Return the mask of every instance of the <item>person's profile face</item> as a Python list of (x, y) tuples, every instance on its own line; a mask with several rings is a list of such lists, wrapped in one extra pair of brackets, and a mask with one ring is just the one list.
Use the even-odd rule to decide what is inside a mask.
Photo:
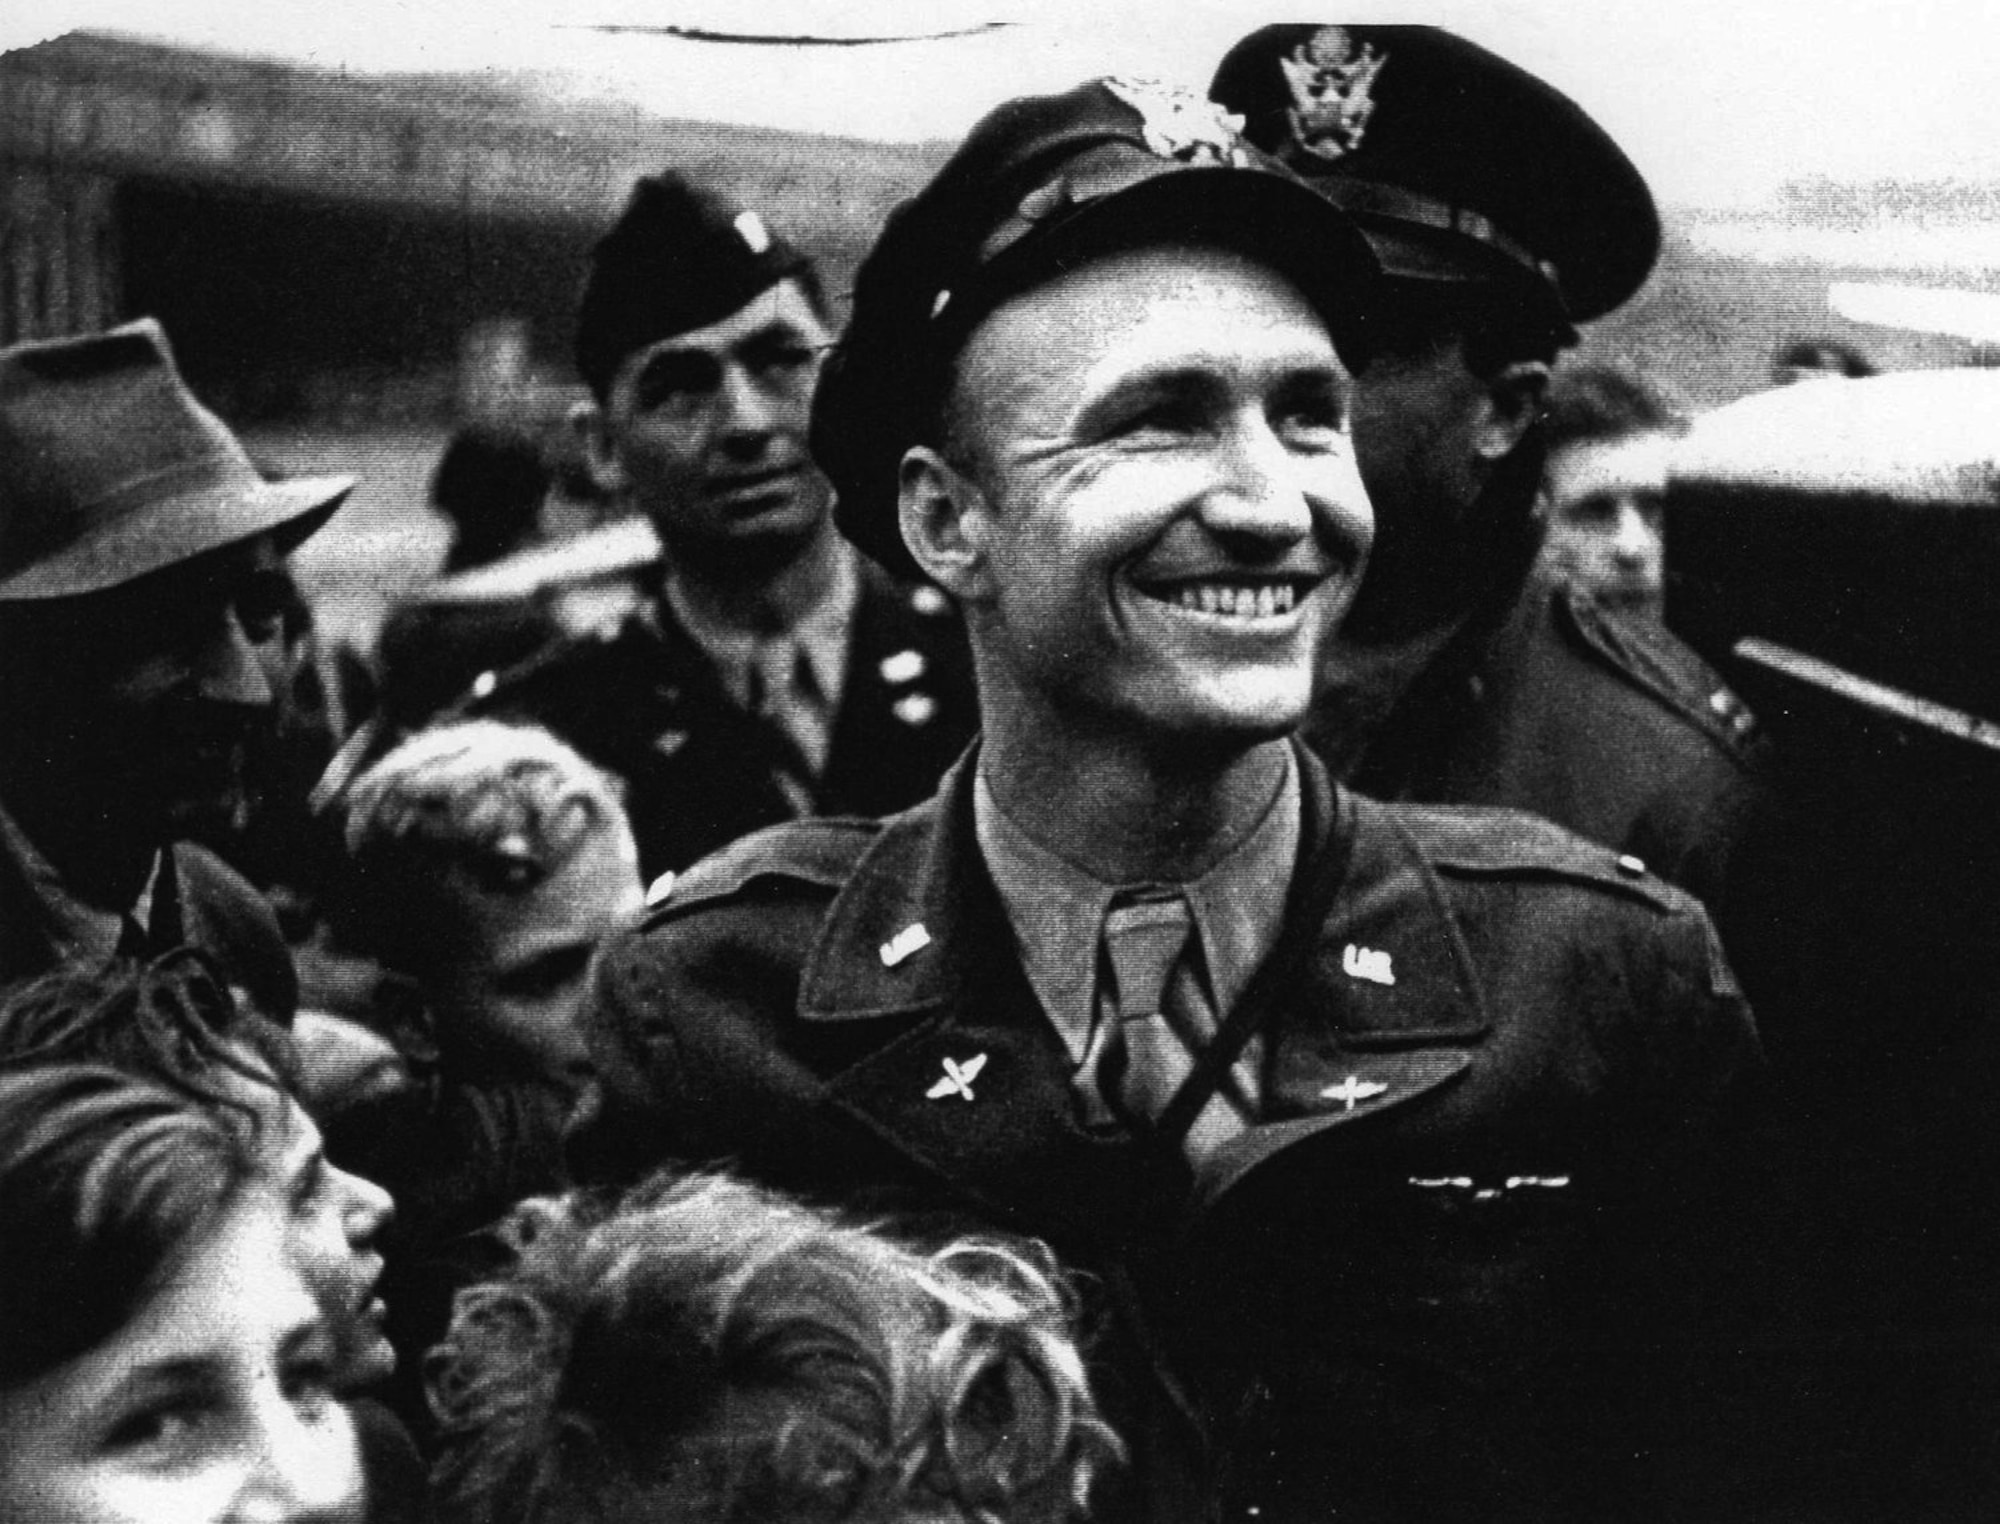
[[(234, 1075), (223, 1086), (228, 1099), (251, 1109), (256, 1117), (257, 1171), (285, 1209), (286, 1245), (307, 1288), (322, 1310), (333, 1342), (336, 1379), (343, 1392), (381, 1381), (393, 1371), (396, 1357), (383, 1329), (387, 1312), (376, 1293), (384, 1267), (377, 1241), (394, 1212), (390, 1196), (374, 1183), (333, 1166), (326, 1157), (320, 1129), (300, 1105), (273, 1082)], [(239, 1050), (237, 1057), (257, 1070), (263, 1067), (253, 1055)]]
[(1114, 725), (1156, 735), (1267, 738), (1295, 727), (1312, 697), (1315, 648), (1352, 599), (1372, 536), (1373, 516), (1358, 475), (1351, 429), (1352, 382), (1318, 313), (1284, 277), (1236, 253), (1204, 248), (1149, 248), (1106, 256), (1008, 302), (980, 322), (960, 355), (953, 409), (978, 500), (963, 519), (984, 563), (984, 585), (966, 599), (984, 686), (989, 670), (1047, 715), (1080, 726)]
[(289, 1252), (285, 1203), (269, 1186), (255, 1186), (228, 1209), (124, 1327), (97, 1347), (29, 1383), (0, 1391), (0, 1518), (54, 1524), (359, 1524), (363, 1487), (352, 1422), (335, 1394), (333, 1339)]
[(624, 819), (597, 818), (577, 839), (568, 857), (544, 879), (517, 892), (492, 891), (457, 874), (439, 881), (434, 892), (435, 961), (419, 978), (436, 1021), (440, 1044), (457, 1059), (483, 1070), (562, 1081), (583, 1067), (586, 1054), (579, 1018), (599, 949), (610, 935), (634, 923), (645, 904), (636, 848)]
[(830, 489), (810, 456), (807, 443), (811, 404), (822, 358), (833, 338), (797, 281), (784, 279), (717, 323), (650, 343), (623, 358), (602, 408), (600, 478), (646, 514), (669, 549), (697, 555), (798, 545), (820, 531), (830, 504)]

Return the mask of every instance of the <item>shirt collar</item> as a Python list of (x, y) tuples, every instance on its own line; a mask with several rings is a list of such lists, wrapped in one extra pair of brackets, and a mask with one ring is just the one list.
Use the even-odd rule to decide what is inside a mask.
[[(1095, 1018), (1100, 934), (1111, 901), (1123, 886), (1107, 884), (1035, 841), (999, 806), (982, 768), (974, 783), (974, 822), (977, 841), (1006, 912), (1025, 974), (1074, 1059), (1081, 1063)], [(1263, 818), (1242, 842), (1198, 879), (1182, 884), (1197, 930), (1218, 1018), (1226, 1017), (1279, 937), (1303, 826), (1303, 795), (1296, 761), (1287, 747), (1285, 777)]]
[(785, 639), (803, 653), (821, 702), (831, 709), (837, 708), (843, 691), (850, 634), (861, 595), (861, 577), (856, 554), (843, 544), (834, 559), (834, 572), (817, 597), (786, 629), (769, 635), (707, 618), (681, 597), (671, 574), (662, 583), (662, 597), (676, 622), (715, 663), (733, 697), (742, 703), (750, 692), (749, 673), (752, 662), (772, 639)]
[(156, 852), (135, 904), (123, 913), (86, 902), (70, 890), (53, 864), (42, 854), (4, 807), (0, 807), (0, 857), (7, 859), (7, 871), (32, 903), (37, 932), (57, 961), (81, 960), (94, 964), (106, 963), (118, 953), (128, 917), (143, 929), (149, 926), (163, 868), (163, 854)]

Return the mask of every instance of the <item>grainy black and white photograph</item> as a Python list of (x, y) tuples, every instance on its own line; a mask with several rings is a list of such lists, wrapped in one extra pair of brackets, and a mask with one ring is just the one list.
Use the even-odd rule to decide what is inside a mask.
[(1992, 21), (1975, 1), (1381, 5), (1317, 18), (1244, 0), (354, 0), (56, 0), (0, 19), (0, 1524), (1986, 1524), (2000, 1515), (2000, 117)]

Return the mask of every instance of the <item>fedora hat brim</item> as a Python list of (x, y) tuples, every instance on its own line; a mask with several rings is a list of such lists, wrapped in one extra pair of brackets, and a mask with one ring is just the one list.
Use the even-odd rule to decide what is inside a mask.
[(139, 510), (103, 521), (53, 554), (0, 579), (0, 601), (32, 601), (73, 597), (106, 591), (173, 566), (270, 533), (278, 537), (281, 551), (288, 553), (320, 528), (354, 488), (353, 476), (328, 476), (205, 488), (150, 502)]

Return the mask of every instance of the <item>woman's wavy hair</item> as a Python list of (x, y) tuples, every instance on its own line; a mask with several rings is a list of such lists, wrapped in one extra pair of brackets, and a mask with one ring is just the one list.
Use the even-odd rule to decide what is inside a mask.
[(608, 1208), (580, 1194), (523, 1203), (505, 1229), (516, 1254), (509, 1274), (459, 1293), (450, 1332), (431, 1353), (426, 1374), (445, 1445), (433, 1480), (447, 1524), (632, 1524), (663, 1517), (694, 1524), (891, 1519), (936, 1513), (989, 1522), (1079, 1518), (1094, 1479), (1123, 1452), (1094, 1402), (1073, 1336), (1073, 1302), (1042, 1246), (968, 1237), (927, 1253), (728, 1176), (662, 1174)]
[(298, 1092), (299, 1060), (289, 1032), (236, 1003), (218, 966), (205, 954), (186, 946), (145, 962), (121, 958), (102, 968), (63, 966), (8, 990), (0, 1002), (0, 1072), (56, 1063), (95, 1063), (147, 1080), (202, 1104), (234, 1113), (254, 1133), (257, 1114), (239, 1099), (242, 1080), (289, 1094)]
[(245, 1124), (178, 1091), (101, 1064), (53, 1063), (0, 1073), (0, 1389), (23, 1384), (96, 1348), (131, 1320), (214, 1226), (254, 1173), (254, 1156)]

